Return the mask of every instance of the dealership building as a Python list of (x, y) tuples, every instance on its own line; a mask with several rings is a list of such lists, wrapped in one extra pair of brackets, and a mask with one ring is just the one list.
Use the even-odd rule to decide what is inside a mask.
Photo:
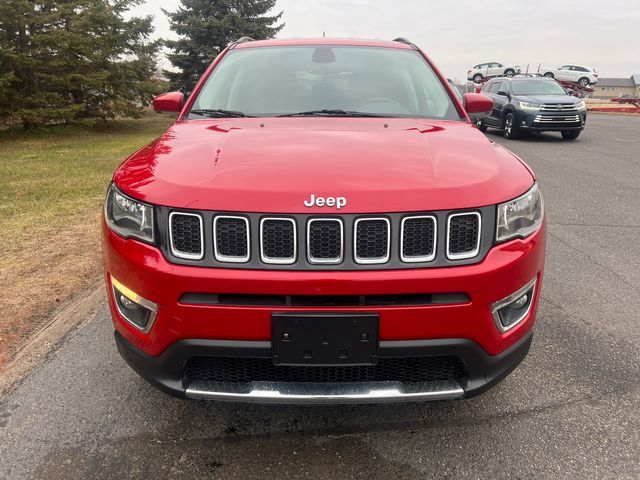
[(624, 95), (631, 97), (640, 97), (640, 74), (635, 74), (628, 78), (599, 78), (597, 84), (593, 87), (594, 91), (591, 97), (595, 99), (609, 99), (618, 97)]

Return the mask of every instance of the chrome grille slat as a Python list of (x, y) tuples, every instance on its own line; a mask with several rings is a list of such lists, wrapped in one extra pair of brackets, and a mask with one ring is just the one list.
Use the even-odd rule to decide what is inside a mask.
[(534, 122), (539, 123), (580, 123), (580, 115), (576, 114), (576, 115), (555, 116), (549, 115), (543, 115), (539, 114), (535, 117)]
[(169, 222), (170, 226), (169, 231), (170, 247), (172, 254), (179, 258), (190, 260), (201, 260), (204, 256), (204, 247), (203, 224), (201, 215), (184, 212), (171, 212), (169, 216)]
[(401, 260), (408, 263), (417, 262), (428, 262), (433, 260), (436, 256), (437, 236), (437, 219), (431, 215), (424, 215), (422, 216), (411, 216), (403, 218), (401, 224)]
[(569, 111), (577, 111), (575, 104), (543, 104), (540, 109), (540, 111), (548, 112)]
[(475, 257), (479, 253), (481, 234), (481, 215), (477, 212), (465, 212), (448, 215), (447, 223), (447, 257), (451, 260), (455, 260)]
[(376, 218), (360, 218), (355, 221), (354, 226), (354, 258), (357, 264), (378, 264), (385, 263), (389, 260), (390, 248), (390, 224), (389, 219), (382, 217)]
[(307, 258), (310, 263), (315, 264), (337, 264), (342, 262), (344, 254), (344, 227), (342, 219), (330, 218), (314, 218), (307, 221)]
[(260, 249), (262, 262), (269, 264), (290, 264), (295, 262), (297, 255), (297, 232), (295, 220), (290, 218), (272, 217), (267, 217), (260, 220)]
[[(250, 260), (250, 230), (249, 221), (246, 217), (229, 215), (219, 215), (214, 218), (213, 226), (214, 254), (217, 261), (231, 263), (244, 263)], [(227, 233), (225, 236), (224, 228)]]

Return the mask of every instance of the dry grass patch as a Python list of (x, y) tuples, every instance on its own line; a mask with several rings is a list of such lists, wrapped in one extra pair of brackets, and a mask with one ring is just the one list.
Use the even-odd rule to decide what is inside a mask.
[(99, 220), (103, 200), (109, 180), (116, 166), (129, 154), (146, 144), (163, 131), (171, 122), (170, 118), (151, 115), (140, 120), (119, 121), (96, 127), (52, 127), (31, 132), (15, 131), (0, 132), (0, 243), (3, 247), (0, 251), (0, 371), (30, 336), (43, 326), (56, 305), (93, 282), (100, 273)]

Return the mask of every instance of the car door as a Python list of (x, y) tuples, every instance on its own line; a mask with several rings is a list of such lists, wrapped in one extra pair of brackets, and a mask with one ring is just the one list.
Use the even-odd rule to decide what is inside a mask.
[(496, 114), (495, 101), (496, 103), (497, 92), (500, 82), (501, 81), (494, 80), (487, 83), (481, 92), (491, 98), (494, 102), (494, 106), (490, 114), (485, 117), (483, 121), (489, 125), (499, 125), (497, 118), (495, 115)]
[(509, 81), (503, 80), (495, 83), (497, 84), (496, 93), (494, 99), (494, 105), (493, 109), (492, 114), (497, 125), (502, 126), (502, 122), (504, 113), (505, 106), (509, 103), (510, 99), (509, 86)]
[(499, 75), (502, 73), (500, 68), (501, 66), (499, 63), (493, 62), (489, 64), (489, 69), (488, 67), (489, 74), (487, 75), (494, 76)]
[(571, 70), (571, 66), (569, 65), (564, 65), (559, 68), (557, 73), (554, 77), (558, 80), (565, 81), (573, 81), (572, 76)]

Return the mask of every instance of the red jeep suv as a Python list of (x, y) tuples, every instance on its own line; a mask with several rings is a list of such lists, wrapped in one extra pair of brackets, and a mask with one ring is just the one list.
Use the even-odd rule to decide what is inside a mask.
[(460, 103), (446, 79), (418, 47), (405, 40), (381, 41), (322, 39), (308, 40), (238, 40), (217, 56), (186, 101), (182, 93), (168, 93), (154, 99), (155, 110), (179, 112), (176, 121), (162, 136), (124, 161), (115, 173), (106, 198), (103, 227), (105, 277), (118, 350), (135, 371), (168, 394), (198, 399), (294, 403), (411, 401), (467, 398), (487, 390), (517, 366), (529, 349), (542, 278), (545, 250), (543, 202), (532, 170), (511, 152), (487, 139), (470, 121), (467, 114), (491, 110), (492, 102), (483, 95), (467, 94)]

